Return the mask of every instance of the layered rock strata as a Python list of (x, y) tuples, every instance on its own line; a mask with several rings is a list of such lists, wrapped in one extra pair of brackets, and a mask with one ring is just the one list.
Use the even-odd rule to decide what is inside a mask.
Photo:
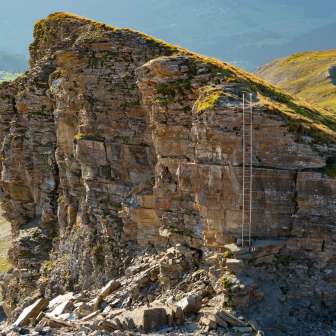
[[(0, 85), (1, 195), (1, 204), (7, 219), (11, 221), (14, 240), (9, 254), (13, 267), (3, 281), (6, 314), (16, 317), (20, 306), (31, 304), (39, 295), (50, 296), (68, 290), (80, 290), (103, 285), (113, 278), (122, 275), (139, 250), (154, 253), (178, 243), (189, 246), (201, 255), (209, 250), (224, 251), (226, 245), (240, 237), (241, 225), (242, 145), (242, 93), (252, 93), (254, 110), (254, 168), (253, 239), (284, 239), (283, 255), (299, 254), (318, 262), (322, 269), (334, 269), (334, 230), (336, 181), (333, 176), (336, 152), (334, 131), (315, 109), (299, 104), (293, 99), (254, 77), (226, 64), (207, 59), (127, 29), (117, 29), (72, 15), (56, 13), (41, 21), (35, 26), (34, 41), (30, 48), (32, 68), (16, 81)], [(329, 272), (328, 290), (321, 289), (320, 297), (333, 288), (333, 278)]]

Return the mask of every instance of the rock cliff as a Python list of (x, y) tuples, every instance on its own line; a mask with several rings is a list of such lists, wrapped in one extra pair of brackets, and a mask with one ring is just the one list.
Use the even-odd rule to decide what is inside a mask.
[[(242, 139), (242, 93), (251, 93), (254, 110), (254, 192), (252, 237), (256, 244), (272, 240), (272, 252), (257, 254), (249, 259), (250, 275), (260, 276), (261, 288), (265, 293), (264, 307), (278, 305), (276, 317), (292, 310), (290, 302), (295, 301), (317, 311), (323, 306), (322, 320), (335, 306), (335, 278), (336, 154), (336, 118), (297, 100), (263, 81), (230, 65), (200, 56), (128, 29), (118, 29), (69, 14), (55, 13), (36, 24), (33, 43), (30, 48), (30, 71), (13, 82), (0, 84), (1, 200), (1, 207), (12, 226), (13, 240), (9, 255), (13, 268), (4, 278), (2, 284), (7, 315), (12, 319), (16, 318), (22, 309), (41, 296), (48, 298), (69, 291), (92, 290), (125, 275), (141, 255), (156, 256), (170, 248), (168, 255), (176, 255), (173, 259), (163, 257), (151, 277), (158, 278), (161, 290), (169, 287), (185, 274), (205, 263), (211, 265), (213, 258), (228, 260), (216, 268), (215, 278), (222, 278), (221, 267), (231, 268), (234, 260), (239, 264), (239, 252), (230, 250), (231, 243), (236, 243), (241, 231)], [(272, 302), (262, 284), (278, 282), (282, 292)], [(171, 260), (185, 260), (192, 264), (184, 263), (173, 267)], [(248, 307), (249, 303), (236, 301), (236, 306)], [(252, 318), (260, 309), (260, 305), (251, 313), (246, 314)], [(309, 321), (309, 317), (300, 315), (301, 321)], [(266, 320), (266, 327), (276, 322)], [(234, 253), (237, 259), (228, 259)]]

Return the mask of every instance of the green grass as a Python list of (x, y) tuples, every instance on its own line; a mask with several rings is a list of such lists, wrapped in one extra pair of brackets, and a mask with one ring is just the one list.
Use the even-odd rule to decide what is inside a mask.
[(336, 113), (336, 74), (330, 71), (336, 64), (336, 49), (331, 50), (306, 52), (293, 55), (287, 58), (277, 60), (272, 63), (261, 68), (258, 72), (261, 76), (273, 83), (282, 87), (292, 94), (294, 94), (317, 106), (333, 113)]
[(0, 273), (4, 273), (8, 272), (11, 266), (7, 258), (5, 257), (0, 257)]
[(223, 92), (219, 90), (214, 87), (207, 87), (202, 89), (199, 99), (197, 100), (195, 104), (196, 110), (199, 114), (200, 113), (207, 110), (214, 109), (219, 100), (223, 93)]
[(2, 82), (6, 82), (15, 80), (19, 75), (20, 77), (20, 73), (12, 73), (1, 71), (0, 72), (0, 83)]
[(75, 134), (74, 138), (76, 141), (83, 140), (97, 141), (102, 142), (104, 141), (104, 138), (95, 134), (94, 134), (79, 133)]
[(327, 164), (325, 168), (325, 174), (330, 177), (335, 178), (336, 176), (336, 160), (332, 160), (332, 159), (327, 161)]
[(182, 94), (191, 90), (191, 82), (190, 78), (185, 80), (178, 80), (167, 83), (162, 83), (157, 85), (156, 92), (158, 94), (157, 103), (164, 105), (166, 105), (175, 101), (175, 98), (178, 93)]

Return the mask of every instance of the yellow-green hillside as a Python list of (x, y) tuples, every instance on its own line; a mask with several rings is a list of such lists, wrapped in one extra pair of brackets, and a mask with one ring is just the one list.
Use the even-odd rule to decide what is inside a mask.
[(306, 52), (293, 55), (287, 58), (282, 58), (260, 68), (256, 73), (273, 84), (278, 85), (292, 94), (294, 94), (319, 107), (331, 112), (336, 113), (336, 49), (331, 50)]
[(17, 78), (20, 74), (18, 73), (11, 73), (3, 71), (0, 71), (0, 83), (6, 81), (11, 81)]

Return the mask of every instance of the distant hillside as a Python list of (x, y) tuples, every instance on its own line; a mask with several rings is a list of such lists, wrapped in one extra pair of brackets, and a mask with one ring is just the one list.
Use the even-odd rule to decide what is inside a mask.
[(323, 4), (313, 0), (257, 0), (253, 1), (245, 0), (183, 0), (158, 1), (154, 0), (126, 0), (122, 1), (90, 0), (73, 1), (65, 0), (50, 1), (40, 0), (30, 1), (28, 7), (25, 0), (13, 0), (11, 1), (2, 1), (0, 15), (0, 50), (5, 50), (12, 53), (26, 54), (28, 44), (31, 42), (31, 31), (36, 20), (54, 11), (64, 11), (75, 12), (81, 15), (88, 16), (115, 26), (130, 27), (143, 32), (207, 55), (216, 57), (251, 70), (273, 59), (297, 52), (312, 49), (321, 50), (333, 47), (334, 42), (332, 38), (336, 25), (336, 0), (323, 0)]
[(2, 72), (17, 73), (23, 72), (26, 70), (27, 66), (27, 58), (23, 55), (13, 54), (1, 51), (0, 52), (0, 73)]
[(13, 80), (21, 74), (19, 73), (12, 73), (8, 72), (0, 71), (0, 83), (4, 81), (9, 81)]
[(276, 60), (273, 62), (260, 68), (257, 72), (257, 74), (272, 83), (282, 87), (291, 93), (332, 112), (336, 112), (336, 49), (331, 50), (307, 52), (296, 54), (289, 57)]

